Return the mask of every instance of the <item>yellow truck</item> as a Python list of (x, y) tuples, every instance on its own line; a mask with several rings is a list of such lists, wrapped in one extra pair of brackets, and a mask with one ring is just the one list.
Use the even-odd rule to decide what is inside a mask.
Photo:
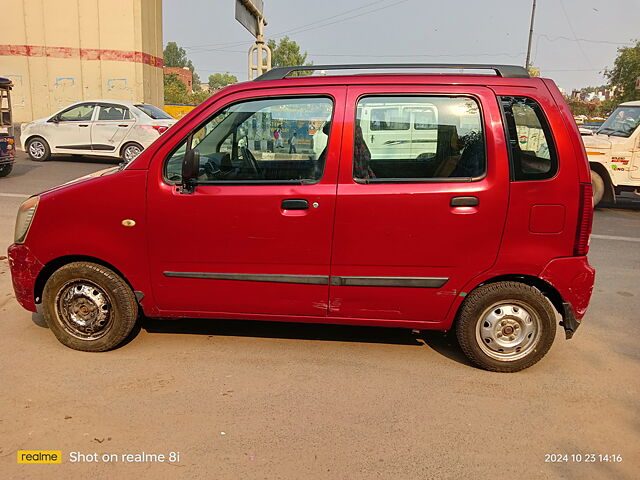
[(609, 117), (595, 133), (582, 136), (590, 164), (593, 189), (593, 197), (594, 207), (602, 201), (615, 202), (617, 194), (627, 191), (640, 195), (640, 127), (640, 101), (633, 101), (620, 104)]

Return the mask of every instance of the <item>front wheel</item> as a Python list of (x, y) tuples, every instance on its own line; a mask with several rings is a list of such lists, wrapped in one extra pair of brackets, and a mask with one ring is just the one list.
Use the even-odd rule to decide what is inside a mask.
[(596, 171), (590, 170), (593, 195), (593, 206), (595, 207), (599, 204), (602, 199), (604, 195), (605, 189), (605, 184), (603, 179)]
[(556, 329), (555, 314), (553, 308), (541, 292), (535, 288), (518, 282), (499, 282), (479, 287), (467, 296), (458, 313), (456, 327), (456, 332), (459, 343), (466, 356), (476, 365), (487, 370), (499, 372), (515, 372), (529, 367), (538, 362), (548, 351), (554, 340)]
[(25, 148), (27, 152), (32, 160), (40, 162), (45, 161), (49, 159), (51, 154), (49, 144), (42, 138), (38, 137), (34, 137), (27, 141)]
[(115, 348), (125, 340), (136, 324), (138, 313), (138, 306), (134, 293), (126, 282), (117, 274), (104, 266), (88, 262), (75, 262), (63, 266), (52, 274), (45, 285), (43, 293), (43, 313), (46, 323), (60, 342), (72, 349), (97, 352)]
[(12, 171), (13, 167), (13, 163), (6, 163), (4, 164), (0, 164), (0, 177), (4, 177), (8, 175)]

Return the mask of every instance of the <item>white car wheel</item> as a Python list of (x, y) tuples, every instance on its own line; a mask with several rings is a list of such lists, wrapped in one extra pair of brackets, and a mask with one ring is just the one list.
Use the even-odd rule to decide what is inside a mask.
[(123, 150), (122, 155), (123, 159), (127, 162), (129, 162), (136, 158), (143, 150), (141, 146), (137, 144), (127, 144)]

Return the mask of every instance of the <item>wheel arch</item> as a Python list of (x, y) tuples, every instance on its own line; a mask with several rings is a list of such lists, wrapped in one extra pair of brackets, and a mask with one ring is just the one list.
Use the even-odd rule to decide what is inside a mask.
[(35, 138), (39, 138), (45, 141), (49, 147), (50, 151), (51, 149), (51, 145), (49, 141), (46, 137), (41, 134), (36, 133), (32, 133), (34, 134), (31, 134), (25, 139), (23, 147), (26, 151), (26, 147), (29, 142)]
[[(533, 287), (539, 290), (550, 302), (558, 313), (564, 318), (565, 312), (562, 295), (559, 292), (552, 284), (536, 276), (525, 274), (502, 274), (484, 280), (468, 290), (467, 296), (480, 287), (486, 285), (506, 281), (519, 282)], [(464, 301), (464, 298), (456, 307), (453, 319), (456, 319)]]
[(69, 255), (67, 256), (62, 256), (48, 262), (40, 271), (36, 279), (34, 287), (34, 300), (36, 304), (40, 304), (42, 301), (42, 296), (45, 284), (54, 272), (66, 265), (75, 262), (89, 262), (101, 265), (111, 270), (123, 279), (135, 294), (134, 287), (124, 274), (115, 266), (101, 259), (95, 257), (82, 255)]
[(604, 165), (598, 162), (594, 162), (590, 161), (589, 163), (590, 169), (599, 175), (603, 180), (605, 184), (605, 189), (604, 194), (602, 200), (610, 203), (614, 203), (616, 198), (615, 193), (614, 185), (611, 177), (609, 173)]

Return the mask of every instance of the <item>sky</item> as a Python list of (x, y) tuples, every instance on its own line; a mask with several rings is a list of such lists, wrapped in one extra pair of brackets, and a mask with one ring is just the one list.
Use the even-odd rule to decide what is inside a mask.
[[(314, 64), (373, 63), (492, 63), (524, 65), (530, 24), (532, 0), (264, 0), (264, 15), (268, 22), (264, 37), (278, 39), (286, 35), (296, 41)], [(619, 47), (632, 45), (634, 39), (640, 39), (640, 0), (537, 0), (532, 49), (532, 65), (540, 68), (542, 76), (552, 78), (564, 90), (606, 84), (603, 69), (612, 67)], [(235, 0), (163, 0), (163, 42), (175, 41), (186, 50), (203, 82), (213, 73), (231, 72), (241, 81), (247, 80), (247, 53), (255, 38), (235, 19)]]

